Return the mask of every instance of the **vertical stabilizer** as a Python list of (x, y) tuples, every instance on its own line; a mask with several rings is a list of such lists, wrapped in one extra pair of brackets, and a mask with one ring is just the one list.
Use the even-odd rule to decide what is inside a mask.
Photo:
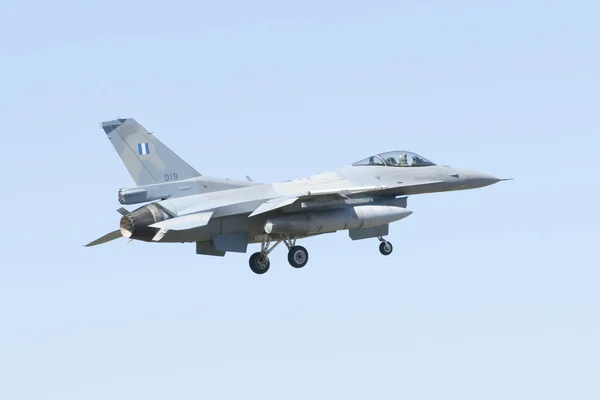
[(142, 126), (134, 119), (128, 118), (103, 122), (102, 127), (138, 187), (139, 186), (192, 178), (202, 175), (199, 173)]

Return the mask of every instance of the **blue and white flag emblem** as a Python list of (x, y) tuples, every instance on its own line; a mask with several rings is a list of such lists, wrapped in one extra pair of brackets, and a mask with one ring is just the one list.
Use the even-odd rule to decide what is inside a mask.
[(150, 154), (150, 150), (149, 145), (148, 143), (141, 143), (139, 144), (138, 145), (138, 151), (139, 155), (146, 155)]

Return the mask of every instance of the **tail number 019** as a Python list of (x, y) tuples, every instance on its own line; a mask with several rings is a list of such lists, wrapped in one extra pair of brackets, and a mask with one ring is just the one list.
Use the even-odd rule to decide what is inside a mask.
[(174, 181), (178, 180), (178, 174), (176, 173), (169, 173), (164, 175), (165, 181)]

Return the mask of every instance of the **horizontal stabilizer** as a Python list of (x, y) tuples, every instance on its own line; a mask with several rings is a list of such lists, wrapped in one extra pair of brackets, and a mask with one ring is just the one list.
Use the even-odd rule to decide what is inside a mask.
[(120, 230), (116, 230), (116, 231), (111, 232), (92, 242), (86, 245), (86, 247), (89, 247), (94, 246), (115, 240), (122, 237), (121, 231)]
[(158, 228), (168, 230), (175, 230), (179, 231), (192, 229), (204, 226), (206, 226), (210, 220), (214, 212), (206, 212), (204, 213), (193, 214), (181, 217), (169, 219), (149, 225), (149, 227), (154, 228)]

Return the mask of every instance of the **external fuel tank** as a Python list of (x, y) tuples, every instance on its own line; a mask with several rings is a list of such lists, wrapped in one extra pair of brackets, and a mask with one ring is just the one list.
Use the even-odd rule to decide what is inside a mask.
[(299, 213), (273, 218), (266, 221), (264, 225), (264, 231), (268, 234), (312, 234), (337, 231), (339, 230), (368, 228), (386, 224), (400, 220), (407, 217), (413, 212), (401, 207), (385, 205), (363, 205), (337, 209)]

